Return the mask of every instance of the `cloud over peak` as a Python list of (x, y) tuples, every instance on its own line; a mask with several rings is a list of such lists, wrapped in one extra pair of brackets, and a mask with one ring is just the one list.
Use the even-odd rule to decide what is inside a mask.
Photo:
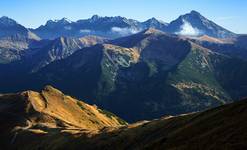
[(182, 19), (183, 23), (180, 27), (180, 31), (178, 32), (175, 33), (181, 35), (193, 36), (197, 36), (201, 34), (200, 30), (198, 28), (194, 28), (189, 22), (183, 19), (183, 21)]
[(112, 32), (117, 33), (124, 36), (127, 35), (134, 34), (138, 32), (139, 32), (139, 30), (132, 28), (126, 28), (128, 27), (124, 28), (116, 27), (112, 27), (111, 30)]

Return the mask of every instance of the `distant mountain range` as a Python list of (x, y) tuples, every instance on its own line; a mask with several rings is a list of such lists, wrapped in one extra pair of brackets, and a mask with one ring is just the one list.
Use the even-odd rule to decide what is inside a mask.
[(152, 18), (146, 21), (142, 22), (136, 21), (138, 20), (128, 19), (120, 16), (114, 17), (102, 17), (95, 15), (88, 19), (80, 20), (73, 22), (63, 17), (61, 20), (49, 20), (46, 24), (39, 27), (35, 29), (28, 29), (18, 24), (13, 20), (6, 17), (0, 18), (0, 26), (1, 36), (9, 36), (16, 33), (27, 36), (33, 38), (35, 34), (39, 37), (43, 39), (54, 39), (62, 36), (69, 37), (79, 37), (91, 35), (100, 36), (107, 38), (117, 38), (133, 34), (145, 30), (149, 28), (153, 28), (169, 33), (173, 34), (177, 34), (189, 36), (197, 36), (206, 35), (218, 38), (233, 38), (237, 36), (232, 32), (227, 30), (202, 16), (201, 14), (195, 11), (192, 11), (189, 13), (181, 16), (175, 20), (169, 23), (157, 20), (156, 18)]
[(247, 80), (245, 76), (247, 72), (247, 54), (246, 35), (237, 35), (213, 23), (195, 11), (191, 11), (168, 24), (154, 18), (141, 22), (121, 17), (100, 17), (96, 15), (89, 19), (72, 22), (66, 19), (54, 21), (48, 21), (47, 24), (36, 29), (27, 29), (13, 20), (6, 17), (0, 18), (0, 31), (2, 31), (0, 39), (0, 93), (13, 92), (30, 89), (39, 90), (48, 84), (55, 86), (68, 93), (86, 101), (91, 104), (96, 104), (113, 112), (126, 120), (131, 122), (143, 119), (152, 119), (165, 114), (178, 114), (198, 111), (228, 103), (246, 96), (247, 90)]
[[(115, 113), (128, 121), (134, 121), (142, 119), (150, 119), (158, 117), (165, 114), (171, 114), (173, 115), (206, 109), (224, 104), (240, 98), (246, 96), (247, 90), (246, 86), (247, 82), (245, 76), (247, 69), (247, 63), (246, 59), (247, 49), (238, 39), (229, 41), (206, 36), (198, 37), (186, 37), (167, 33), (151, 28), (139, 33), (113, 40), (107, 40), (103, 38), (95, 37), (72, 38), (62, 37), (49, 41), (43, 40), (39, 41), (45, 46), (23, 50), (24, 52), (20, 59), (9, 63), (0, 65), (0, 69), (5, 73), (0, 74), (1, 92), (11, 92), (28, 89), (39, 89), (48, 84), (58, 87), (64, 91), (82, 99), (86, 99), (89, 104), (96, 104)], [(223, 47), (230, 47), (229, 51)]]
[[(176, 20), (166, 23), (153, 18), (143, 22), (118, 16), (114, 17), (102, 17), (95, 15), (91, 18), (72, 22), (65, 18), (53, 21), (51, 20), (36, 29), (28, 29), (7, 17), (0, 17), (0, 143), (0, 149), (112, 149), (232, 149), (246, 149), (246, 105), (246, 100), (235, 102), (247, 98), (247, 35), (236, 34), (220, 26), (204, 17), (195, 10), (187, 14), (179, 16)], [(66, 95), (53, 87), (61, 89)]]
[(19, 24), (15, 21), (14, 20), (4, 16), (0, 18), (0, 36), (1, 38), (4, 37), (16, 36), (23, 37), (30, 39), (33, 39), (38, 40), (39, 38), (28, 29), (23, 26)]

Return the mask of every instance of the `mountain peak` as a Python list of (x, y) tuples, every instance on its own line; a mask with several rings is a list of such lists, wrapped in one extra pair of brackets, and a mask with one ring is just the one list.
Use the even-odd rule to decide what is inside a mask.
[(161, 31), (154, 28), (149, 28), (145, 30), (144, 33), (145, 34), (160, 34), (165, 33)]
[(62, 18), (61, 20), (57, 20), (60, 22), (69, 23), (73, 22), (67, 18), (63, 17), (65, 18)]
[(194, 10), (193, 9), (190, 13), (190, 14), (195, 15), (202, 15), (200, 13)]
[(153, 17), (149, 19), (145, 22), (155, 23), (159, 23), (161, 22), (154, 17)]
[(164, 31), (164, 30), (167, 26), (168, 24), (164, 22), (160, 21), (153, 17), (154, 18), (151, 18), (141, 24), (145, 25), (144, 26), (144, 28), (148, 29), (149, 28), (156, 28), (156, 29)]
[(0, 19), (0, 24), (9, 25), (15, 25), (18, 23), (16, 21), (6, 16), (2, 16)]
[(159, 21), (154, 17), (153, 17), (148, 20), (155, 21)]
[(198, 12), (194, 10), (191, 11), (191, 12), (180, 16), (179, 18), (171, 22), (168, 27), (168, 32), (172, 32), (176, 34), (190, 36), (199, 36), (206, 35), (217, 38), (226, 38), (233, 37), (236, 35), (230, 31), (229, 31), (218, 25), (212, 21), (203, 16)]
[(16, 38), (20, 40), (24, 40), (24, 41), (28, 39), (31, 40), (29, 39), (35, 40), (39, 40), (39, 37), (33, 33), (28, 29), (18, 23), (14, 20), (6, 16), (2, 16), (1, 18), (0, 16), (0, 37), (15, 38), (16, 40)]
[(97, 15), (94, 15), (90, 18), (94, 21), (99, 19), (101, 17)]
[(193, 10), (188, 13), (181, 15), (179, 18), (187, 20), (187, 19), (190, 20), (192, 18), (194, 20), (196, 19), (199, 20), (197, 19), (207, 21), (209, 20), (198, 12), (194, 10)]
[(46, 24), (47, 25), (61, 24), (63, 25), (68, 24), (73, 22), (68, 19), (64, 17), (65, 18), (53, 20), (48, 20)]

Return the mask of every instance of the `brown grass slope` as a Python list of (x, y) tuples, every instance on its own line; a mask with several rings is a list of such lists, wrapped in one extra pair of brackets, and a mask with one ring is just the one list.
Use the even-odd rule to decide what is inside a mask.
[(146, 121), (126, 126), (108, 133), (103, 133), (87, 141), (87, 143), (83, 142), (85, 137), (81, 137), (69, 145), (67, 146), (77, 149), (80, 147), (84, 147), (88, 149), (153, 149), (158, 150), (169, 149), (189, 150), (220, 149), (224, 150), (247, 149), (247, 103), (247, 99), (239, 102), (233, 103), (203, 112), (189, 114), (173, 117), (169, 116), (156, 120), (150, 121)]
[(21, 138), (21, 135), (25, 135), (25, 133), (32, 133), (36, 135), (42, 135), (53, 134), (53, 130), (56, 134), (56, 131), (60, 130), (77, 131), (84, 130), (88, 132), (98, 132), (98, 130), (108, 127), (118, 127), (127, 123), (114, 115), (109, 113), (94, 106), (84, 103), (64, 94), (58, 90), (50, 86), (46, 86), (40, 93), (32, 91), (27, 91), (15, 94), (0, 95), (0, 129), (1, 133), (0, 138), (1, 141), (0, 144), (6, 145), (11, 144), (15, 144), (19, 139), (25, 142), (32, 143), (32, 138), (25, 137)]
[[(168, 116), (151, 121), (144, 121), (133, 124), (121, 126), (121, 123), (117, 117), (109, 118), (109, 114), (94, 107), (81, 102), (79, 108), (77, 108), (77, 101), (72, 98), (64, 95), (59, 91), (51, 87), (47, 87), (41, 93), (31, 92), (25, 92), (18, 94), (6, 95), (0, 96), (0, 108), (1, 122), (0, 132), (5, 134), (0, 135), (1, 144), (7, 148), (18, 149), (83, 149), (90, 150), (105, 149), (109, 150), (142, 149), (186, 149), (194, 150), (203, 149), (220, 149), (224, 150), (231, 149), (247, 149), (247, 99), (212, 109), (202, 112), (188, 114), (177, 116)], [(92, 113), (88, 117), (87, 113)], [(93, 123), (88, 120), (93, 120)]]

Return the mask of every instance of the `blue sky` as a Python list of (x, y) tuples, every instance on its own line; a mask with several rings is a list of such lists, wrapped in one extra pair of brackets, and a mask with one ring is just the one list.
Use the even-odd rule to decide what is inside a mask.
[(97, 14), (101, 16), (116, 16), (118, 15), (143, 21), (151, 17), (155, 17), (166, 22), (169, 22), (175, 19), (180, 15), (194, 10), (198, 11), (203, 15), (209, 19), (226, 28), (237, 33), (247, 33), (247, 0), (0, 0), (0, 16), (7, 16), (13, 19), (27, 27), (36, 27), (44, 23), (50, 19), (59, 19), (65, 17), (73, 21), (80, 19), (91, 17), (93, 14)]

